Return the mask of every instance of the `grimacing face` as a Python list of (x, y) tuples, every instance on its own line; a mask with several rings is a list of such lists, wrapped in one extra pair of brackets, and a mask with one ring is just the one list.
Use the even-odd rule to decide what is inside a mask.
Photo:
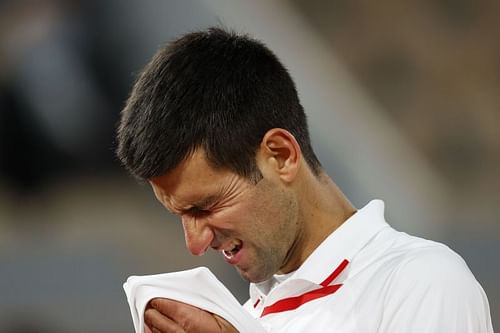
[(158, 200), (171, 212), (181, 217), (187, 248), (193, 255), (202, 255), (210, 248), (221, 253), (229, 264), (233, 265), (243, 278), (251, 282), (262, 282), (281, 270), (294, 255), (292, 250), (301, 233), (301, 227), (297, 205), (293, 193), (274, 177), (263, 172), (263, 178), (256, 185), (230, 171), (215, 169), (209, 165), (202, 150), (198, 150), (173, 170), (165, 175), (149, 179)]

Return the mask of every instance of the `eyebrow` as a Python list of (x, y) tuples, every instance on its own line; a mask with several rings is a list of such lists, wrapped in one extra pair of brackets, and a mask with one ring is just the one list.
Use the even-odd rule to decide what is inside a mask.
[(182, 210), (186, 212), (193, 209), (205, 209), (213, 204), (219, 200), (220, 200), (220, 194), (216, 194), (214, 195), (210, 195), (206, 197), (194, 202), (191, 204), (187, 206), (188, 207)]

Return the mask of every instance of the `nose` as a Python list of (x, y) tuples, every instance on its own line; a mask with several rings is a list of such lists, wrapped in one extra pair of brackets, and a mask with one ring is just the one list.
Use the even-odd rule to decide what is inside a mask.
[(199, 256), (204, 254), (208, 249), (214, 239), (214, 233), (212, 229), (206, 223), (201, 220), (197, 220), (193, 218), (182, 216), (182, 223), (184, 231), (186, 246), (191, 254)]

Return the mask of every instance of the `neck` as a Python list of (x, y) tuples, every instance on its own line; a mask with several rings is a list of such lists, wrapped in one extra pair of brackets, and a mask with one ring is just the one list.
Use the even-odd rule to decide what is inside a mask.
[(299, 204), (301, 231), (289, 253), (291, 260), (279, 271), (286, 273), (297, 269), (318, 246), (334, 231), (357, 211), (338, 187), (327, 174), (323, 172), (317, 176), (313, 175), (309, 170), (305, 171), (309, 174), (302, 178), (304, 180), (301, 184), (297, 184), (297, 200)]

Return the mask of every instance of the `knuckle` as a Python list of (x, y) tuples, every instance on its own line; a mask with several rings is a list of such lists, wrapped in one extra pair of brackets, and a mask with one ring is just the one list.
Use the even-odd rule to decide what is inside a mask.
[(146, 309), (146, 311), (144, 313), (144, 321), (148, 323), (150, 323), (151, 322), (153, 317), (154, 317), (154, 311), (156, 310), (149, 308), (151, 309)]

